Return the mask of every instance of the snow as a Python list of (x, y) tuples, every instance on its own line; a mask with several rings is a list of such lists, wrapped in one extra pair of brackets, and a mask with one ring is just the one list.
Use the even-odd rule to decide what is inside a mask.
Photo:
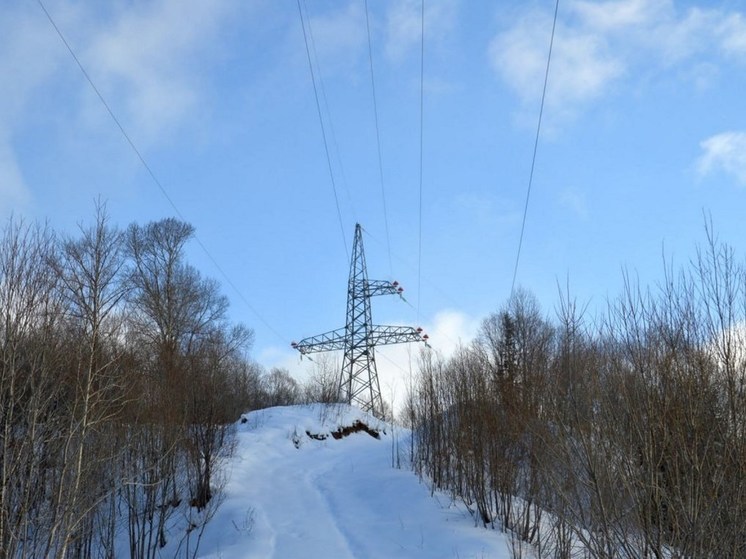
[[(505, 536), (499, 532), (477, 527), (466, 509), (442, 495), (434, 494), (410, 470), (392, 468), (392, 444), (407, 435), (407, 431), (392, 432), (391, 427), (349, 406), (310, 405), (272, 408), (247, 414), (238, 428), (235, 453), (228, 466), (229, 477), (224, 490), (224, 501), (206, 527), (196, 556), (211, 559), (292, 558), (473, 558), (509, 559)], [(380, 431), (380, 440), (359, 431), (337, 441), (328, 434), (340, 427), (352, 425), (357, 419)], [(314, 440), (306, 432), (327, 436), (326, 440)]]

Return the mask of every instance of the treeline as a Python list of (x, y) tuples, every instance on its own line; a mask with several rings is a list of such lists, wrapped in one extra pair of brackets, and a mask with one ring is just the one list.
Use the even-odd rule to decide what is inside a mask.
[(705, 558), (746, 557), (746, 267), (708, 231), (708, 243), (686, 269), (676, 273), (668, 266), (663, 284), (648, 291), (627, 277), (622, 295), (608, 304), (608, 312), (591, 320), (567, 294), (561, 295), (554, 320), (545, 319), (532, 296), (518, 291), (500, 311), (484, 320), (477, 340), (446, 361), (423, 353), (418, 380), (411, 393), (407, 413), (414, 430), (413, 465), (418, 473), (469, 506), (478, 522), (510, 532), (515, 556), (617, 558)]
[(58, 237), (46, 226), (11, 220), (0, 236), (0, 557), (114, 557), (126, 553), (133, 558), (155, 557), (168, 542), (177, 546), (179, 557), (194, 554), (204, 525), (219, 503), (220, 465), (231, 449), (232, 425), (245, 410), (263, 405), (268, 398), (259, 368), (246, 357), (253, 333), (243, 326), (231, 324), (227, 317), (228, 302), (215, 281), (206, 278), (184, 260), (184, 247), (194, 234), (192, 226), (172, 218), (120, 230), (110, 224), (100, 203), (91, 226), (83, 226), (76, 236)]

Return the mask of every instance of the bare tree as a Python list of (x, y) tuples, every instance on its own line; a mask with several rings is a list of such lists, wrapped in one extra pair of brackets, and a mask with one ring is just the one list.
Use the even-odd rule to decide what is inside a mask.
[(338, 402), (338, 393), (339, 379), (341, 368), (339, 361), (332, 354), (322, 353), (314, 358), (312, 371), (309, 377), (302, 387), (304, 401), (308, 403), (334, 403)]
[[(0, 523), (0, 556), (43, 555), (51, 548), (50, 540), (46, 537), (55, 520), (55, 511), (47, 506), (47, 488), (54, 483), (54, 467), (59, 438), (55, 422), (64, 416), (64, 410), (60, 407), (61, 387), (53, 372), (61, 357), (59, 338), (60, 303), (55, 286), (56, 279), (48, 263), (53, 256), (55, 247), (52, 233), (46, 228), (26, 225), (22, 222), (11, 220), (0, 238)], [(30, 542), (26, 536), (30, 533), (38, 533), (39, 537)]]
[(82, 539), (80, 535), (93, 510), (110, 488), (97, 487), (100, 474), (108, 469), (112, 460), (100, 446), (102, 437), (109, 435), (111, 425), (121, 411), (127, 394), (119, 368), (121, 320), (118, 316), (126, 290), (122, 275), (125, 260), (121, 233), (109, 226), (104, 204), (97, 203), (94, 226), (81, 228), (80, 239), (66, 239), (61, 242), (60, 255), (53, 265), (58, 275), (60, 288), (66, 309), (68, 332), (73, 333), (77, 350), (72, 355), (69, 383), (73, 386), (69, 404), (69, 412), (61, 461), (61, 479), (54, 501), (62, 509), (49, 537), (58, 539), (57, 556), (65, 557), (70, 545)]
[(194, 229), (173, 219), (142, 226), (132, 225), (124, 235), (109, 224), (104, 205), (97, 202), (94, 224), (80, 227), (79, 235), (56, 240), (49, 229), (11, 221), (0, 236), (0, 557), (115, 557), (118, 530), (127, 528), (131, 558), (155, 558), (180, 520), (186, 523), (179, 552), (196, 553), (201, 531), (220, 502), (220, 468), (232, 449), (232, 422), (261, 398), (260, 376), (257, 366), (247, 359), (252, 331), (229, 323), (226, 317), (227, 301), (214, 281), (206, 279), (184, 261), (183, 249)]
[(287, 369), (276, 367), (269, 371), (264, 377), (262, 382), (267, 400), (267, 407), (292, 405), (300, 403), (302, 395), (301, 388), (297, 381), (291, 375)]
[[(211, 484), (218, 460), (230, 439), (229, 424), (239, 418), (241, 402), (236, 398), (233, 406), (225, 406), (219, 394), (235, 390), (231, 383), (241, 384), (247, 380), (245, 369), (235, 374), (251, 339), (251, 331), (242, 327), (230, 327), (226, 317), (228, 301), (220, 292), (216, 282), (205, 278), (184, 260), (183, 249), (195, 232), (190, 225), (174, 219), (166, 219), (143, 226), (131, 225), (126, 234), (126, 246), (132, 262), (129, 277), (131, 296), (132, 336), (150, 349), (154, 357), (149, 363), (151, 407), (143, 412), (152, 420), (155, 409), (162, 429), (158, 437), (144, 440), (159, 443), (152, 453), (155, 461), (149, 467), (161, 470), (162, 479), (158, 483), (160, 496), (146, 499), (146, 518), (157, 517), (158, 545), (165, 544), (164, 524), (174, 505), (187, 497), (189, 505), (203, 510), (213, 496)], [(178, 462), (186, 459), (186, 477), (177, 474)]]

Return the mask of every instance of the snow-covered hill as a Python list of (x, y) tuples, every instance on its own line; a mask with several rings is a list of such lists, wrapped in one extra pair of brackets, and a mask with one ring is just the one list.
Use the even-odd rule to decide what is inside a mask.
[[(198, 557), (220, 559), (281, 558), (483, 558), (506, 559), (510, 556), (504, 536), (495, 531), (475, 528), (473, 520), (465, 509), (442, 496), (431, 497), (429, 489), (409, 470), (392, 468), (392, 434), (390, 428), (356, 409), (345, 406), (312, 405), (272, 408), (247, 414), (239, 426), (235, 453), (229, 464), (223, 503), (207, 526), (199, 547)], [(371, 428), (371, 434), (362, 429), (338, 440), (331, 435), (339, 429), (356, 425), (357, 420)]]

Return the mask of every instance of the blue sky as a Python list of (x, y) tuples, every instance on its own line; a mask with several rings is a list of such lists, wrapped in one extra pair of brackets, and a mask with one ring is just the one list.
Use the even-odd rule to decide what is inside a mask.
[[(231, 316), (256, 330), (254, 357), (266, 366), (282, 365), (304, 374), (289, 341), (343, 326), (349, 249), (356, 220), (362, 223), (370, 277), (401, 281), (409, 303), (376, 298), (373, 319), (380, 323), (420, 324), (430, 332), (433, 346), (448, 353), (458, 340), (469, 340), (480, 321), (509, 297), (529, 174), (555, 2), (428, 0), (425, 15), (424, 104), (422, 202), (420, 207), (420, 1), (368, 1), (383, 177), (379, 172), (365, 11), (363, 1), (302, 1), (307, 32), (313, 35), (314, 59), (342, 222), (338, 220), (296, 0), (167, 0), (110, 2), (45, 0), (45, 6), (177, 209), (152, 181), (35, 1), (5, 0), (0, 18), (0, 215), (47, 221), (61, 233), (92, 217), (94, 197), (105, 199), (113, 221), (121, 226), (176, 215), (193, 224), (210, 257), (194, 242), (189, 249), (190, 262), (221, 282), (232, 303)], [(686, 264), (704, 238), (704, 215), (711, 215), (718, 236), (744, 255), (743, 211), (746, 194), (746, 16), (740, 3), (624, 0), (601, 2), (561, 0), (543, 119), (517, 283), (534, 293), (549, 314), (557, 301), (557, 285), (568, 281), (577, 298), (599, 309), (620, 290), (623, 267), (652, 283), (661, 277), (663, 251), (678, 264)], [(394, 393), (393, 378), (407, 368), (407, 350), (388, 348), (379, 362)], [(418, 253), (420, 210), (422, 215), (422, 253)], [(387, 210), (389, 252), (382, 189)]]

